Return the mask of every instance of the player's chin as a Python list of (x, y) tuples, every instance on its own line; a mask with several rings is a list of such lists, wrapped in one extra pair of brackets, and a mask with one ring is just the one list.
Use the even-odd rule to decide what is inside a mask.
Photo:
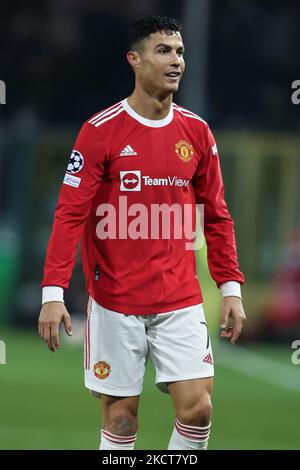
[(178, 91), (179, 87), (179, 83), (180, 82), (176, 83), (169, 84), (164, 87), (166, 92), (172, 93), (176, 93)]

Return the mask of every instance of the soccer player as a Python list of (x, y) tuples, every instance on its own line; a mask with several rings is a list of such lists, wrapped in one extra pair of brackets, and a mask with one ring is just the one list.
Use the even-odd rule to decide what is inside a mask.
[[(214, 371), (211, 344), (203, 309), (202, 295), (197, 277), (194, 251), (188, 248), (189, 230), (178, 232), (182, 219), (189, 219), (179, 210), (191, 208), (194, 229), (196, 204), (204, 204), (204, 232), (208, 248), (208, 261), (211, 274), (223, 295), (221, 315), (221, 335), (235, 343), (240, 334), (245, 316), (241, 300), (241, 284), (245, 281), (238, 265), (233, 223), (224, 200), (224, 190), (216, 144), (207, 123), (194, 113), (173, 103), (173, 94), (177, 91), (185, 66), (181, 25), (173, 19), (152, 16), (136, 20), (131, 26), (131, 39), (127, 59), (135, 75), (135, 88), (131, 96), (94, 115), (84, 123), (74, 146), (61, 189), (46, 257), (43, 282), (42, 307), (39, 318), (39, 333), (53, 353), (59, 346), (59, 324), (63, 320), (67, 334), (71, 335), (70, 316), (64, 304), (63, 294), (69, 283), (79, 241), (81, 241), (82, 259), (89, 297), (85, 341), (85, 385), (95, 397), (101, 398), (102, 422), (100, 449), (133, 449), (137, 433), (137, 414), (146, 362), (150, 358), (156, 371), (156, 384), (160, 390), (171, 395), (176, 417), (168, 449), (207, 449), (210, 431), (212, 410), (211, 397)], [(229, 328), (229, 317), (234, 325)]]

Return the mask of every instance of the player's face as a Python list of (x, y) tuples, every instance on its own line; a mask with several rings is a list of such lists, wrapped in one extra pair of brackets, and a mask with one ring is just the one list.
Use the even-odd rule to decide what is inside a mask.
[(149, 92), (157, 93), (163, 96), (177, 91), (179, 86), (180, 81), (185, 68), (185, 63), (183, 58), (184, 48), (181, 35), (177, 32), (170, 34), (163, 32), (157, 32), (152, 34), (146, 39), (141, 53), (139, 66), (136, 70), (136, 76), (143, 88)]

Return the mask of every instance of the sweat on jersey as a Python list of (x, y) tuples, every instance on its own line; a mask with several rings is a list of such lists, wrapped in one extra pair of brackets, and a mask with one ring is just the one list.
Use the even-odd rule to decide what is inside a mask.
[[(95, 115), (83, 124), (74, 146), (60, 192), (51, 235), (48, 245), (42, 287), (51, 286), (68, 287), (74, 264), (79, 241), (81, 241), (82, 262), (89, 295), (105, 308), (125, 314), (155, 314), (171, 311), (202, 303), (202, 294), (196, 274), (195, 252), (185, 246), (190, 237), (183, 232), (181, 238), (174, 235), (176, 219), (174, 214), (169, 217), (170, 237), (162, 236), (162, 226), (167, 216), (161, 215), (161, 224), (150, 230), (152, 210), (163, 204), (167, 207), (192, 207), (193, 229), (195, 229), (195, 204), (204, 204), (204, 232), (208, 249), (208, 263), (211, 274), (218, 287), (228, 281), (245, 282), (238, 265), (233, 222), (224, 199), (224, 189), (216, 143), (206, 122), (195, 114), (173, 103), (167, 117), (161, 120), (150, 120), (142, 117), (133, 110), (126, 99)], [(143, 227), (138, 223), (137, 218), (143, 212)]]

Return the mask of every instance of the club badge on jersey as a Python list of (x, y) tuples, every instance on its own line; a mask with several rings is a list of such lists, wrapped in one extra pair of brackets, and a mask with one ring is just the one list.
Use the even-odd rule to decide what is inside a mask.
[(188, 162), (193, 158), (194, 154), (193, 146), (184, 140), (180, 140), (175, 146), (175, 151), (178, 157), (183, 161), (187, 163)]

